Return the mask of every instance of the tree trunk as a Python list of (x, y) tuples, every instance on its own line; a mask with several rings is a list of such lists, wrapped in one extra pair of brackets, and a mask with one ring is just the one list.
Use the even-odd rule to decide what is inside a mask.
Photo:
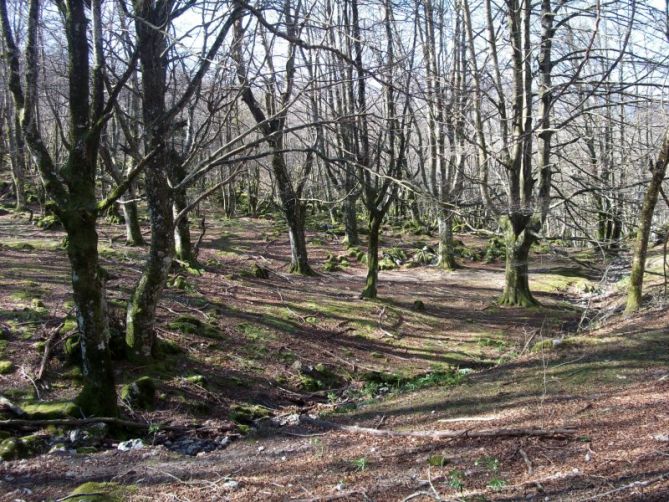
[(157, 157), (146, 170), (146, 187), (151, 227), (151, 242), (149, 254), (144, 270), (128, 304), (126, 334), (126, 343), (131, 358), (141, 359), (152, 356), (155, 348), (155, 335), (154, 328), (156, 308), (167, 279), (172, 262), (174, 249), (174, 240), (172, 202), (169, 188), (160, 156)]
[(365, 286), (361, 294), (361, 298), (372, 299), (377, 298), (378, 271), (379, 265), (379, 239), (380, 229), (383, 218), (375, 214), (370, 214), (368, 225), (369, 232), (368, 239), (367, 261), (368, 269)]
[(141, 232), (141, 228), (139, 222), (137, 205), (134, 201), (136, 194), (133, 186), (128, 187), (127, 198), (129, 202), (121, 203), (126, 229), (126, 244), (130, 246), (141, 246), (145, 244), (145, 242)]
[(454, 248), (452, 224), (453, 216), (451, 212), (446, 209), (440, 209), (438, 219), (439, 237), (438, 264), (439, 267), (446, 270), (454, 270), (457, 268), (457, 264), (455, 260), (455, 252)]
[(20, 211), (24, 209), (26, 205), (25, 184), (25, 145), (22, 132), (17, 118), (15, 118), (14, 127), (10, 127), (7, 131), (9, 137), (9, 141), (11, 158), (11, 175), (15, 191), (15, 208)]
[(344, 243), (348, 246), (358, 246), (360, 242), (357, 225), (356, 199), (351, 196), (347, 196), (344, 200), (342, 204), (343, 217), (345, 230), (345, 234)]
[(651, 168), (652, 177), (644, 197), (637, 233), (626, 307), (625, 312), (629, 314), (638, 310), (641, 304), (645, 264), (653, 215), (661, 187), (669, 161), (669, 129), (665, 134), (661, 152), (657, 160)]
[[(195, 263), (195, 258), (193, 254), (190, 231), (190, 226), (188, 214), (180, 219), (174, 231), (175, 257), (184, 262), (191, 264)], [(185, 173), (181, 161), (176, 153), (172, 151), (169, 168), (171, 181), (172, 186), (177, 186), (185, 177)], [(187, 199), (186, 188), (177, 190), (173, 190), (173, 217), (176, 218), (178, 214), (188, 206)]]
[[(274, 174), (277, 182), (283, 213), (288, 225), (291, 254), (290, 272), (305, 275), (315, 275), (308, 262), (304, 223), (305, 219), (303, 213), (304, 209), (293, 188), (289, 178), (284, 156), (282, 152), (275, 152), (273, 156), (272, 165)], [(272, 146), (276, 148), (282, 148), (280, 143)]]
[[(102, 416), (115, 416), (117, 412), (113, 375), (109, 350), (109, 328), (103, 278), (100, 275), (97, 250), (98, 236), (96, 230), (96, 215), (83, 211), (77, 211), (64, 217), (68, 238), (67, 250), (72, 269), (72, 282), (82, 354), (82, 371), (84, 379), (84, 387), (76, 401), (87, 415)], [(100, 399), (102, 395), (110, 398)]]
[(511, 216), (517, 220), (515, 225), (505, 218), (501, 225), (505, 232), (506, 252), (505, 281), (504, 291), (500, 300), (500, 305), (519, 306), (524, 307), (540, 305), (533, 296), (529, 287), (529, 275), (528, 271), (529, 253), (533, 238), (530, 233), (530, 223), (521, 221), (526, 218), (522, 216)]

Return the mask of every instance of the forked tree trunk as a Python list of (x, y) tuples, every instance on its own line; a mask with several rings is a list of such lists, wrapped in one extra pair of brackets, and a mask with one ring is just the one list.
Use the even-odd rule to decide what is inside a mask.
[(438, 266), (445, 270), (454, 270), (457, 268), (457, 264), (455, 260), (455, 253), (453, 237), (453, 231), (452, 227), (453, 223), (453, 216), (451, 212), (446, 209), (441, 209), (439, 213), (438, 221), (439, 233)]
[[(98, 236), (96, 230), (96, 216), (83, 211), (78, 211), (68, 214), (63, 218), (68, 237), (67, 250), (72, 269), (72, 283), (82, 355), (82, 371), (84, 379), (84, 387), (76, 401), (88, 415), (101, 416), (116, 416), (117, 410), (114, 387), (113, 376), (109, 348), (109, 339), (110, 335), (103, 279), (101, 278), (97, 250)], [(100, 396), (110, 396), (110, 399), (100, 399)]]
[(170, 191), (164, 171), (164, 163), (160, 161), (161, 157), (157, 157), (146, 170), (146, 187), (151, 227), (151, 243), (148, 258), (141, 277), (128, 304), (126, 332), (126, 343), (131, 359), (142, 359), (152, 356), (155, 350), (155, 335), (154, 328), (156, 308), (167, 280), (173, 258), (174, 240), (172, 204)]
[(367, 259), (368, 271), (365, 285), (360, 298), (372, 299), (377, 298), (378, 272), (379, 266), (379, 237), (382, 220), (381, 216), (370, 214), (368, 225), (369, 234), (368, 239)]
[[(305, 229), (305, 220), (304, 209), (301, 202), (294, 190), (289, 178), (284, 156), (282, 152), (276, 152), (273, 156), (272, 162), (273, 172), (275, 176), (282, 206), (282, 210), (288, 226), (289, 238), (291, 250), (291, 257), (290, 272), (305, 275), (315, 275), (308, 262), (308, 256), (306, 244)], [(281, 148), (283, 144), (279, 143), (272, 146), (275, 148)]]
[(533, 239), (530, 233), (530, 225), (521, 223), (514, 225), (505, 218), (501, 225), (505, 232), (506, 254), (505, 277), (504, 291), (499, 301), (500, 305), (517, 306), (526, 307), (540, 304), (533, 296), (529, 287), (529, 274), (528, 270), (529, 260), (529, 254)]

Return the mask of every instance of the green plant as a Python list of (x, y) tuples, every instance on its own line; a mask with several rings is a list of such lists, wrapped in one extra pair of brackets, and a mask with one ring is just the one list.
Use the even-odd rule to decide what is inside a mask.
[(455, 489), (461, 491), (464, 489), (464, 484), (465, 474), (461, 470), (456, 469), (449, 471), (448, 478), (448, 484), (450, 488)]
[(368, 460), (364, 457), (360, 457), (360, 458), (353, 460), (352, 463), (356, 470), (361, 472), (365, 470), (368, 466)]
[(475, 462), (475, 466), (481, 466), (489, 470), (494, 473), (497, 473), (499, 470), (500, 464), (499, 460), (495, 457), (489, 456), (484, 456), (480, 458)]
[(499, 491), (501, 490), (507, 485), (507, 481), (501, 478), (495, 477), (491, 479), (487, 486), (489, 488), (495, 491)]

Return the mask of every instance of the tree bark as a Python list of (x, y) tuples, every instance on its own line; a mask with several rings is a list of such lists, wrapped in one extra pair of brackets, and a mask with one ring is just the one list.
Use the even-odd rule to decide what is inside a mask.
[(357, 220), (356, 202), (355, 198), (349, 195), (344, 200), (342, 203), (343, 216), (345, 232), (345, 239), (344, 241), (347, 246), (358, 246), (360, 242), (358, 231)]
[(126, 321), (126, 342), (130, 358), (141, 359), (149, 357), (154, 353), (155, 343), (155, 334), (154, 330), (155, 312), (167, 279), (173, 258), (174, 248), (174, 240), (172, 202), (163, 163), (159, 155), (146, 169), (146, 191), (149, 202), (149, 212), (151, 227), (151, 243), (148, 258), (141, 276), (134, 290), (128, 305)]
[(642, 299), (642, 292), (646, 257), (654, 210), (669, 161), (669, 130), (666, 131), (659, 157), (651, 168), (652, 177), (644, 197), (637, 233), (629, 287), (625, 312), (629, 314), (635, 312), (640, 308)]
[(380, 229), (383, 217), (371, 212), (368, 223), (369, 236), (368, 237), (367, 261), (368, 271), (365, 286), (361, 294), (361, 298), (370, 299), (377, 298), (378, 273), (379, 267), (379, 241)]
[(438, 257), (438, 261), (437, 265), (444, 270), (454, 270), (457, 268), (457, 264), (455, 260), (455, 253), (453, 237), (453, 214), (447, 209), (440, 209), (438, 219), (439, 242)]
[(506, 252), (505, 279), (504, 291), (499, 301), (500, 305), (519, 306), (523, 307), (534, 306), (539, 304), (530, 291), (528, 266), (530, 249), (534, 238), (531, 233), (531, 227), (527, 222), (517, 221), (525, 218), (516, 216), (515, 225), (510, 219), (504, 218), (502, 224), (505, 231)]

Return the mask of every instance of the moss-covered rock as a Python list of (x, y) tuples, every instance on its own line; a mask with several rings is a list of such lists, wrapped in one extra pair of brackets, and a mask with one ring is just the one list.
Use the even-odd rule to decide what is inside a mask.
[(425, 310), (425, 305), (423, 301), (421, 300), (416, 300), (413, 302), (412, 309), (415, 311), (420, 312), (424, 312)]
[(155, 405), (156, 393), (156, 389), (154, 381), (149, 376), (145, 376), (123, 386), (120, 394), (122, 399), (128, 403), (131, 407), (141, 409), (150, 409)]
[(19, 406), (26, 414), (28, 419), (54, 419), (68, 417), (80, 417), (80, 409), (76, 404), (70, 401), (26, 401), (20, 403)]
[(203, 375), (195, 374), (196, 375), (191, 375), (184, 377), (184, 380), (189, 383), (192, 384), (196, 385), (205, 386), (207, 382), (205, 377)]
[(267, 408), (261, 405), (249, 404), (237, 404), (239, 405), (234, 405), (230, 408), (229, 417), (232, 421), (242, 424), (252, 424), (255, 420), (268, 417), (271, 415), (271, 411)]
[(8, 438), (0, 442), (0, 459), (5, 461), (12, 460), (19, 458), (21, 454), (21, 444), (19, 440), (15, 438)]
[(8, 360), (0, 360), (0, 375), (3, 375), (11, 373), (14, 371), (14, 366), (12, 362)]
[(168, 324), (169, 328), (173, 329), (185, 334), (189, 334), (212, 338), (220, 339), (222, 336), (219, 330), (215, 327), (196, 318), (189, 316), (180, 316)]
[(82, 502), (121, 502), (126, 499), (134, 490), (134, 486), (125, 486), (112, 482), (88, 482), (79, 486), (67, 496), (67, 501)]

